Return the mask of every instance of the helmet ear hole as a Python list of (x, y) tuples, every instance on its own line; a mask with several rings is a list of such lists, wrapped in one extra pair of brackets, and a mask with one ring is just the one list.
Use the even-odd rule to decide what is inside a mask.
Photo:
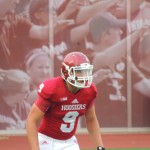
[[(61, 69), (61, 72), (63, 79), (67, 80), (65, 79), (67, 79), (69, 75), (68, 74), (68, 70), (64, 69)], [(64, 68), (65, 68), (65, 67), (64, 66)]]

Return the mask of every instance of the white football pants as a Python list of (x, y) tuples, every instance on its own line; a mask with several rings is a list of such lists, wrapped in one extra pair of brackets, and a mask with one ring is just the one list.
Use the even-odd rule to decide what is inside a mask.
[(40, 147), (40, 150), (80, 150), (76, 137), (74, 136), (71, 138), (67, 140), (60, 140), (54, 139), (43, 134), (39, 133), (38, 134), (39, 143)]

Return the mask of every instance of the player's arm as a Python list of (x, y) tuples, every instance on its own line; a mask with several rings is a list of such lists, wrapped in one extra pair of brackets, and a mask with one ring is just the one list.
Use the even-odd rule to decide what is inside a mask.
[(148, 97), (150, 97), (150, 91), (149, 93), (150, 89), (150, 79), (145, 76), (132, 61), (132, 69), (133, 77), (134, 75), (137, 79), (137, 80), (133, 87), (139, 92), (144, 95)]
[(150, 80), (146, 78), (144, 78), (140, 81), (138, 81), (138, 82), (134, 84), (134, 88), (139, 92), (144, 95), (150, 98)]
[(33, 105), (28, 116), (27, 121), (26, 127), (27, 129), (27, 136), (29, 141), (30, 147), (31, 145), (31, 150), (41, 150), (39, 149), (38, 136), (38, 132), (37, 130), (40, 122), (44, 114), (34, 103)]
[(95, 107), (93, 104), (93, 106), (89, 108), (86, 112), (85, 117), (86, 121), (87, 129), (91, 137), (95, 143), (96, 147), (100, 146), (103, 147), (104, 147), (102, 140), (101, 134), (100, 132), (100, 128), (96, 115), (95, 111)]
[(30, 29), (29, 34), (30, 38), (35, 39), (43, 40), (47, 40), (48, 41), (50, 27), (47, 25), (43, 26), (33, 25), (32, 26)]
[(73, 28), (72, 30), (71, 28), (70, 34), (71, 42), (74, 44), (81, 41), (82, 40), (89, 34), (89, 23), (87, 20), (87, 22), (83, 24)]
[[(104, 67), (107, 67), (113, 64), (114, 63), (118, 62), (121, 58), (126, 56), (127, 48), (126, 46), (127, 42), (127, 41), (131, 40), (131, 47), (142, 35), (147, 30), (146, 29), (142, 29), (142, 28), (132, 33), (122, 40), (118, 42), (104, 51), (103, 52), (99, 52), (94, 58), (93, 61), (93, 65), (95, 70), (98, 69), (100, 69)], [(102, 61), (101, 62), (100, 64), (99, 61), (101, 60), (104, 60)], [(105, 60), (109, 60), (110, 61), (105, 61)]]
[(103, 1), (98, 1), (94, 3), (91, 5), (87, 6), (83, 6), (79, 9), (79, 13), (77, 14), (76, 21), (77, 24), (82, 24), (84, 23), (89, 19), (95, 15), (95, 14), (100, 13), (106, 10), (110, 7), (117, 1), (119, 0), (112, 0), (114, 1), (110, 0), (105, 0)]

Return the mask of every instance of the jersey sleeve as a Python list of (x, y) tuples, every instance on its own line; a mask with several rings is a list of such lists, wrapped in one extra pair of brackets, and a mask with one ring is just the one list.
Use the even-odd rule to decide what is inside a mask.
[(16, 25), (17, 31), (19, 35), (29, 36), (29, 34), (30, 30), (33, 25), (27, 17), (20, 16), (16, 16)]
[(53, 96), (54, 87), (53, 85), (55, 84), (52, 84), (51, 80), (47, 80), (45, 81), (39, 85), (38, 92), (38, 97), (35, 102), (36, 106), (38, 106), (41, 111), (46, 112), (51, 105), (52, 102), (51, 101), (52, 96)]
[(54, 84), (51, 80), (47, 80), (45, 81), (39, 85), (38, 90), (38, 95), (44, 99), (47, 100), (51, 99), (52, 96), (54, 92), (54, 88), (56, 88), (54, 86), (55, 82)]
[(91, 96), (91, 99), (88, 105), (87, 104), (87, 109), (91, 108), (94, 104), (94, 101), (97, 96), (97, 89), (95, 85), (93, 84), (92, 83), (90, 92)]
[(94, 100), (90, 101), (90, 102), (87, 107), (87, 109), (91, 108), (94, 104)]
[(46, 100), (41, 97), (38, 97), (35, 102), (35, 104), (41, 111), (45, 113), (51, 105), (51, 102)]

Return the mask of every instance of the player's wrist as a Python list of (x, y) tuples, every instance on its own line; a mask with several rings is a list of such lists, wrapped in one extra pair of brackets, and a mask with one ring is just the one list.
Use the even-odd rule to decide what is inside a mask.
[(98, 145), (97, 150), (105, 150), (105, 148), (101, 146), (99, 146)]

